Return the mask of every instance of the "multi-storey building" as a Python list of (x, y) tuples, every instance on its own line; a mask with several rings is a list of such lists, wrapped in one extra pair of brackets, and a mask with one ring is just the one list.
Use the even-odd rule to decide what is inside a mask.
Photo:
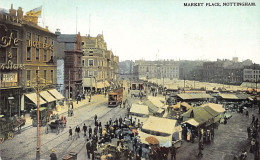
[(55, 33), (58, 37), (58, 44), (59, 54), (58, 52), (59, 58), (58, 57), (59, 66), (58, 71), (59, 71), (58, 75), (59, 75), (61, 79), (59, 80), (61, 84), (60, 86), (64, 86), (65, 88), (64, 95), (68, 98), (76, 99), (77, 97), (78, 96), (83, 94), (82, 81), (82, 60), (83, 52), (81, 46), (81, 42), (82, 44), (80, 33), (76, 34), (62, 34), (58, 29)]
[[(32, 22), (23, 15), (22, 7), (15, 11), (12, 4), (9, 13), (5, 12), (0, 13), (1, 41), (0, 46), (1, 80), (0, 86), (1, 94), (1, 102), (0, 100), (1, 113), (8, 110), (10, 114), (17, 114), (19, 110), (29, 109), (37, 103), (28, 92), (35, 92), (35, 88), (37, 84), (37, 75), (39, 73), (41, 89), (56, 88), (56, 49), (55, 45), (57, 40), (56, 35), (50, 32), (47, 28), (43, 28), (37, 25), (37, 15)], [(49, 99), (45, 99), (41, 102), (50, 102)]]
[(260, 82), (260, 65), (258, 64), (252, 64), (254, 65), (246, 66), (243, 70), (243, 81), (248, 82)]
[(179, 77), (179, 63), (173, 60), (168, 60), (150, 61), (140, 60), (136, 60), (134, 66), (134, 73), (137, 77), (139, 79), (143, 79), (143, 78), (147, 79), (156, 78), (160, 79), (163, 78), (168, 78), (172, 79), (174, 78), (178, 79)]
[(86, 36), (82, 36), (82, 44), (84, 55), (82, 60), (83, 70), (83, 85), (85, 90), (99, 90), (99, 91), (107, 89), (111, 85), (115, 85), (117, 80), (117, 76), (119, 68), (118, 69), (119, 61), (119, 57), (114, 55), (112, 51), (113, 50), (107, 50), (107, 45), (102, 35), (99, 34), (97, 37), (92, 37), (88, 35)]

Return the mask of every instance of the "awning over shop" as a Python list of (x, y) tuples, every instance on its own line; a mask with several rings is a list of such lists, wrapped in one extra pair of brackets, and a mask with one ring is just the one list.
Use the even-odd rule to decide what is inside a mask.
[(105, 87), (109, 87), (110, 85), (108, 81), (106, 79), (105, 83)]
[[(28, 93), (30, 94), (25, 94), (25, 96), (31, 100), (36, 106), (37, 104), (37, 94), (35, 93)], [(40, 105), (45, 104), (48, 102), (44, 101), (40, 96)]]
[(48, 102), (52, 102), (57, 100), (50, 94), (46, 91), (42, 91), (41, 93), (40, 91), (40, 96), (46, 100)]
[(51, 89), (53, 90), (48, 90), (48, 92), (58, 100), (64, 99), (64, 96), (55, 89)]
[(86, 87), (96, 87), (96, 83), (94, 78), (83, 78), (83, 86)]
[(105, 88), (105, 84), (102, 82), (97, 82), (97, 86), (95, 87), (100, 88)]

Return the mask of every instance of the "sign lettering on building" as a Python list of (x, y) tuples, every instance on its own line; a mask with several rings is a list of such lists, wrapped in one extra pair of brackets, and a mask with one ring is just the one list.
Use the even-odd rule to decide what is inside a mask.
[(3, 73), (2, 76), (2, 81), (5, 82), (17, 82), (17, 73)]
[[(14, 57), (13, 56), (11, 48), (13, 46), (17, 47), (19, 41), (23, 41), (13, 36), (13, 32), (10, 32), (9, 34), (7, 27), (5, 25), (1, 25), (0, 23), (0, 29), (3, 30), (2, 34), (0, 36), (0, 48), (6, 48), (6, 50), (9, 50), (7, 54), (8, 58), (9, 58), (6, 64), (0, 64), (0, 70), (6, 70), (4, 69), (11, 70), (25, 69), (25, 66), (22, 64), (15, 64), (10, 60)], [(6, 54), (5, 52), (4, 54)]]
[(48, 44), (46, 43), (42, 43), (37, 41), (29, 40), (29, 47), (34, 47), (39, 49), (43, 49), (42, 48), (46, 50), (52, 50), (53, 52), (53, 47), (54, 49), (53, 45)]

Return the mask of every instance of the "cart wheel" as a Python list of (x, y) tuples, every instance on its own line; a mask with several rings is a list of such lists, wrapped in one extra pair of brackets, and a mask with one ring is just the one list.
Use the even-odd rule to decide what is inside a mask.
[(12, 140), (14, 136), (14, 134), (11, 130), (8, 134), (8, 140)]
[(49, 125), (46, 125), (45, 129), (45, 133), (48, 134), (49, 132)]
[(60, 127), (58, 125), (56, 133), (58, 135), (60, 131)]
[(1, 135), (0, 140), (0, 144), (4, 142), (5, 140), (5, 136), (3, 135)]

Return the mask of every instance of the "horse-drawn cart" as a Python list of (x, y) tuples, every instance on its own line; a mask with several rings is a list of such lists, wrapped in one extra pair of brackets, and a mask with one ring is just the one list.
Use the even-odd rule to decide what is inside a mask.
[(54, 132), (52, 133), (56, 132), (56, 134), (59, 134), (61, 130), (62, 132), (66, 126), (66, 121), (67, 123), (66, 117), (63, 117), (62, 115), (61, 119), (58, 119), (53, 122), (53, 121), (46, 125), (45, 130), (46, 134), (50, 133), (48, 132)]
[(0, 143), (2, 143), (6, 140), (4, 139), (9, 139), (9, 140), (13, 139), (14, 135), (14, 133), (17, 129), (18, 133), (20, 133), (21, 127), (26, 124), (24, 123), (26, 122), (25, 118), (20, 118), (16, 117), (6, 118), (1, 115), (0, 118)]

